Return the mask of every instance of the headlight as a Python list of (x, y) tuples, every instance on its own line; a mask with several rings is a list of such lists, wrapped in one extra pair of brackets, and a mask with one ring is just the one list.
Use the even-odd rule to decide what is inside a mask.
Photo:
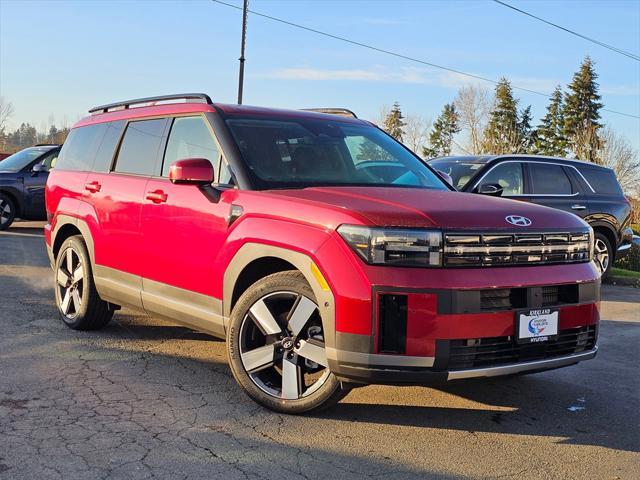
[(442, 263), (442, 232), (434, 230), (368, 227), (349, 225), (342, 225), (336, 230), (347, 243), (364, 261), (370, 264), (383, 265), (420, 267), (439, 267)]

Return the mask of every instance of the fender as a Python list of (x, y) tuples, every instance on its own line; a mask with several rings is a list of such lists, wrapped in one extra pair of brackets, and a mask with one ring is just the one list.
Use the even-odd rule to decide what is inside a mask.
[(302, 273), (314, 292), (319, 307), (322, 320), (326, 347), (335, 347), (335, 302), (333, 293), (326, 282), (321, 283), (317, 275), (318, 270), (312, 257), (308, 254), (265, 243), (250, 242), (243, 245), (235, 254), (224, 274), (223, 285), (223, 312), (225, 324), (225, 329), (228, 328), (228, 322), (231, 311), (231, 304), (234, 287), (243, 269), (252, 262), (261, 258), (272, 257), (281, 259), (291, 264)]

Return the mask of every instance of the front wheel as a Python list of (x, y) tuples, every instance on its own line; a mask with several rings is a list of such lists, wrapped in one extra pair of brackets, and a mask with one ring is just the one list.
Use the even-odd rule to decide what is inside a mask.
[(347, 392), (328, 368), (322, 322), (313, 292), (303, 275), (296, 271), (274, 273), (257, 282), (242, 295), (232, 311), (227, 338), (229, 361), (234, 377), (249, 396), (258, 403), (277, 412), (295, 414), (330, 406), (340, 400)]
[(15, 218), (16, 208), (12, 200), (6, 195), (0, 193), (0, 230), (4, 230), (8, 229), (13, 222)]

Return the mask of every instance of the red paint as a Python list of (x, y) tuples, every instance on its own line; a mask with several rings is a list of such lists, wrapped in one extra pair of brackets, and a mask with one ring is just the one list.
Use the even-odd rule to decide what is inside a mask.
[[(408, 188), (332, 187), (269, 191), (225, 190), (217, 203), (210, 202), (195, 185), (173, 183), (168, 179), (109, 173), (68, 172), (53, 169), (47, 185), (46, 206), (53, 219), (45, 228), (45, 240), (51, 246), (51, 234), (61, 213), (87, 222), (94, 243), (96, 263), (143, 278), (219, 299), (223, 299), (223, 277), (228, 266), (242, 246), (248, 243), (261, 243), (303, 253), (317, 264), (330, 286), (335, 298), (336, 331), (372, 336), (373, 287), (413, 289), (474, 289), (534, 286), (596, 281), (600, 277), (592, 263), (549, 266), (460, 269), (404, 268), (365, 265), (334, 230), (342, 224), (349, 224), (481, 230), (513, 229), (504, 222), (505, 215), (516, 214), (530, 217), (538, 229), (583, 227), (584, 223), (575, 216), (547, 208), (486, 196)], [(434, 354), (435, 340), (439, 338), (471, 338), (513, 335), (515, 312), (506, 312), (465, 315), (438, 315), (435, 295), (429, 294), (410, 294), (409, 299), (407, 355), (429, 356)], [(76, 127), (100, 122), (153, 116), (215, 111), (217, 107), (227, 114), (286, 115), (293, 117), (318, 116), (308, 112), (285, 112), (253, 107), (186, 103), (135, 108), (90, 116), (80, 121)], [(171, 169), (172, 180), (203, 181), (212, 177), (211, 163), (192, 159), (179, 162)], [(596, 323), (599, 317), (597, 304), (561, 308), (560, 327), (565, 328)], [(232, 203), (243, 207), (243, 215), (228, 227), (228, 220)], [(334, 121), (364, 122), (354, 119), (331, 117)]]
[(210, 161), (206, 159), (198, 158), (186, 159), (176, 161), (170, 166), (169, 175), (169, 180), (174, 183), (210, 184), (214, 179), (214, 171)]

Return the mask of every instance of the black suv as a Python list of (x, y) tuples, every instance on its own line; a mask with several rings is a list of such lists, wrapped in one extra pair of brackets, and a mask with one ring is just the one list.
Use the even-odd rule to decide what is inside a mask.
[(53, 167), (61, 149), (61, 145), (36, 145), (22, 150), (0, 161), (0, 230), (5, 230), (11, 225), (15, 218), (20, 218), (28, 220), (46, 220), (46, 215), (44, 199), (45, 186), (49, 170)]
[(428, 163), (442, 174), (450, 176), (454, 187), (461, 191), (499, 196), (530, 202), (574, 213), (589, 223), (595, 231), (595, 259), (602, 273), (606, 275), (614, 261), (627, 252), (631, 246), (633, 233), (630, 227), (631, 205), (624, 195), (612, 170), (592, 163), (551, 157), (523, 155), (459, 156), (432, 159)]

